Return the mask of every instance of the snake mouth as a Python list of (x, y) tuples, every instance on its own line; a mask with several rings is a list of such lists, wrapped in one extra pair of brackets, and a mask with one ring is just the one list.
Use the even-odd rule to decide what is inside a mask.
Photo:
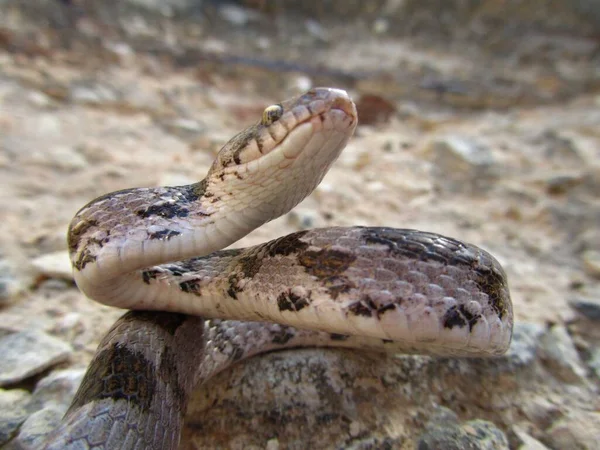
[[(341, 132), (351, 136), (357, 123), (357, 115), (356, 108), (346, 91), (332, 88), (315, 88), (301, 95), (266, 108), (263, 116), (274, 109), (279, 111), (278, 117), (268, 123), (262, 121), (249, 127), (230, 140), (220, 151), (211, 169), (214, 174), (218, 171), (231, 172), (238, 171), (248, 164), (265, 158), (283, 145), (285, 156), (298, 155), (303, 151), (301, 140), (293, 139), (295, 135), (307, 134), (305, 129), (308, 124), (312, 125), (313, 130), (331, 130), (332, 123)], [(288, 145), (291, 140), (296, 141), (293, 145)]]

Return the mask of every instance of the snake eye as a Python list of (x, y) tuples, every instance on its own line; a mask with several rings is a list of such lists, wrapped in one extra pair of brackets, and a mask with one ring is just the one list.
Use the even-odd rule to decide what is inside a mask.
[(269, 106), (265, 108), (262, 115), (261, 124), (265, 126), (268, 126), (280, 119), (283, 114), (283, 107), (279, 104), (275, 104)]

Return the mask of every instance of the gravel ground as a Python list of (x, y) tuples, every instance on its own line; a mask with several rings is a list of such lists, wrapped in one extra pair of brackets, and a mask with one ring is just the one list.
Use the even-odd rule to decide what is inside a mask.
[[(140, 49), (139, 36), (123, 35), (83, 13), (69, 17), (76, 32), (59, 32), (9, 8), (0, 26), (0, 305), (0, 446), (32, 449), (62, 416), (101, 337), (122, 313), (87, 300), (72, 283), (65, 242), (67, 223), (82, 205), (105, 192), (134, 186), (179, 185), (202, 179), (223, 142), (258, 117), (265, 106), (318, 83), (346, 88), (358, 102), (361, 123), (355, 136), (317, 190), (291, 213), (256, 230), (235, 246), (248, 246), (303, 228), (339, 225), (382, 225), (433, 231), (476, 244), (496, 256), (508, 274), (516, 318), (515, 337), (509, 355), (495, 360), (450, 360), (421, 357), (365, 355), (349, 351), (307, 350), (275, 353), (240, 364), (199, 390), (190, 408), (182, 448), (466, 448), (593, 449), (600, 437), (600, 97), (592, 75), (599, 67), (594, 37), (537, 34), (554, 45), (545, 58), (514, 60), (483, 45), (473, 50), (456, 36), (448, 46), (439, 38), (424, 46), (422, 37), (399, 37), (388, 31), (395, 22), (370, 22), (361, 40), (337, 40), (344, 30), (317, 21), (305, 23), (294, 44), (279, 42), (270, 35), (252, 38), (275, 63), (270, 66), (225, 57), (242, 45), (233, 32), (229, 41), (216, 29), (205, 28), (199, 55), (214, 47), (219, 57), (193, 64), (176, 49), (183, 37), (173, 38), (174, 51)], [(262, 12), (237, 5), (220, 12), (220, 20), (233, 28), (248, 25), (251, 34), (261, 31)], [(282, 63), (283, 49), (292, 48), (299, 54), (311, 46), (316, 53), (316, 71)], [(172, 34), (149, 12), (131, 26), (160, 28), (163, 45)], [(185, 22), (186, 40), (194, 37)], [(499, 78), (510, 79), (510, 90)]]

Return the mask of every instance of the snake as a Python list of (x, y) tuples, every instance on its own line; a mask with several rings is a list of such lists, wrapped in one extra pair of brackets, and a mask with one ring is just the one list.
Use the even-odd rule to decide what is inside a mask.
[(291, 99), (266, 107), (258, 121), (236, 135), (219, 151), (204, 180), (186, 186), (129, 188), (97, 197), (78, 211), (69, 226), (68, 244), (75, 283), (87, 297), (108, 305), (128, 310), (104, 336), (63, 419), (41, 445), (46, 449), (177, 449), (190, 393), (215, 375), (244, 359), (266, 352), (299, 347), (343, 347), (375, 352), (398, 352), (449, 357), (480, 357), (501, 355), (510, 347), (514, 315), (506, 276), (501, 264), (489, 253), (473, 245), (431, 232), (387, 227), (332, 227), (303, 230), (248, 248), (226, 248), (261, 225), (290, 211), (315, 189), (352, 136), (358, 123), (357, 107), (346, 91), (333, 88), (314, 88)]

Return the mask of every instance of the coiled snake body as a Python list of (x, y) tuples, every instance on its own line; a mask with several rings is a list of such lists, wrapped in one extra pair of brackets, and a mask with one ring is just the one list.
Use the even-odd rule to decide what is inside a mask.
[(69, 245), (76, 283), (87, 296), (110, 305), (139, 311), (126, 313), (105, 336), (60, 427), (46, 440), (45, 449), (103, 448), (108, 449), (176, 449), (189, 394), (196, 386), (237, 361), (265, 351), (300, 346), (339, 346), (440, 355), (479, 356), (502, 354), (508, 348), (512, 330), (512, 308), (504, 272), (493, 257), (477, 247), (435, 234), (405, 229), (355, 227), (318, 229), (294, 233), (251, 248), (220, 251), (258, 226), (289, 211), (315, 188), (354, 132), (357, 121), (355, 106), (343, 90), (320, 88), (266, 109), (260, 122), (235, 136), (220, 152), (204, 180), (190, 186), (128, 189), (101, 196), (78, 211), (69, 228)]

